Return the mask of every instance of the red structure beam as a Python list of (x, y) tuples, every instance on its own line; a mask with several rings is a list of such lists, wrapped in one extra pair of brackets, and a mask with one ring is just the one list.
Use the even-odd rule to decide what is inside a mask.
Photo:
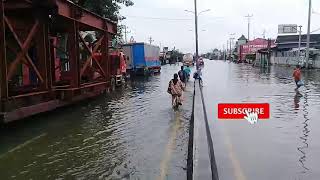
[(79, 68), (80, 70), (80, 66), (79, 59), (80, 59), (79, 54), (79, 41), (78, 34), (79, 26), (78, 22), (74, 21), (72, 25), (69, 40), (69, 50), (71, 50), (70, 57), (70, 68), (72, 80), (71, 79), (71, 84), (72, 88), (79, 88), (80, 86), (80, 82), (81, 78)]
[(94, 29), (98, 29), (104, 31), (106, 31), (111, 34), (116, 34), (117, 30), (116, 25), (116, 23), (110, 20), (101, 17), (89, 11), (82, 8), (75, 4), (65, 0), (56, 0), (56, 3), (58, 7), (58, 13), (59, 15), (76, 21), (86, 26)]
[[(117, 24), (110, 20), (101, 17), (84, 9), (77, 5), (67, 0), (0, 0), (0, 121), (7, 122), (16, 120), (42, 112), (44, 112), (91, 97), (93, 97), (105, 92), (110, 85), (110, 72), (111, 68), (109, 58), (109, 44), (112, 37), (117, 31)], [(79, 36), (81, 31), (95, 31), (102, 35), (92, 49), (87, 46), (85, 39)], [(56, 44), (61, 36), (58, 35), (67, 35), (66, 57), (62, 56), (55, 51)], [(80, 43), (89, 53), (89, 60), (81, 61), (80, 56), (82, 52), (80, 49)], [(97, 51), (102, 53), (101, 59), (96, 59), (94, 55)], [(91, 58), (95, 64), (89, 68)], [(60, 68), (62, 62), (65, 69)], [(58, 74), (59, 79), (55, 80)], [(52, 15), (52, 19), (47, 15)], [(32, 14), (36, 11), (36, 15)], [(53, 24), (51, 20), (55, 20)], [(86, 77), (82, 77), (85, 73)]]
[(80, 39), (86, 48), (87, 50), (90, 54), (81, 70), (81, 76), (82, 76), (90, 63), (90, 60), (93, 59), (97, 65), (99, 69), (102, 76), (106, 77), (105, 74), (105, 72), (101, 66), (99, 62), (95, 57), (96, 56), (93, 56), (97, 51), (101, 45), (101, 44), (104, 39), (104, 37), (101, 37), (95, 45), (94, 49), (92, 50), (88, 47), (85, 41), (80, 34), (79, 32), (79, 35)]
[(7, 74), (7, 70), (6, 53), (6, 49), (5, 30), (4, 11), (4, 5), (2, 0), (0, 2), (0, 112), (2, 109), (2, 101), (6, 100), (8, 97), (8, 91)]
[(21, 49), (21, 50), (17, 55), (14, 61), (10, 64), (7, 76), (7, 80), (10, 80), (14, 73), (18, 65), (23, 57), (26, 56), (26, 58), (29, 64), (33, 69), (36, 73), (38, 77), (41, 81), (42, 82), (44, 81), (43, 78), (37, 68), (32, 61), (30, 57), (26, 54), (30, 46), (31, 42), (33, 38), (37, 32), (39, 24), (39, 21), (36, 20), (36, 21), (27, 37), (27, 38), (24, 43), (22, 43), (17, 35), (14, 30), (9, 20), (5, 17), (4, 18), (6, 23), (17, 42)]

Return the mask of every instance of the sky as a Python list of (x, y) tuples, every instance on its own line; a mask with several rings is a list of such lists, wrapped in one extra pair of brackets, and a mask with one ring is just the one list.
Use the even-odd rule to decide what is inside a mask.
[[(227, 46), (227, 40), (232, 37), (238, 39), (243, 33), (247, 38), (248, 30), (248, 20), (244, 17), (249, 14), (254, 16), (251, 18), (250, 39), (263, 37), (263, 33), (265, 30), (265, 37), (275, 39), (277, 36), (278, 24), (293, 24), (302, 25), (302, 32), (307, 33), (308, 11), (308, 0), (198, 0), (198, 12), (210, 9), (210, 11), (199, 14), (199, 53), (205, 53), (215, 48), (222, 49)], [(133, 0), (135, 5), (131, 7), (123, 7), (120, 12), (127, 19), (119, 23), (127, 26), (129, 32), (127, 36), (129, 40), (132, 35), (136, 42), (148, 42), (151, 36), (154, 44), (163, 47), (175, 48), (185, 53), (195, 53), (195, 47), (194, 15), (190, 12), (184, 10), (194, 11), (194, 0)], [(320, 28), (320, 0), (312, 0), (312, 8), (314, 12), (311, 19), (311, 32)], [(320, 34), (320, 30), (315, 32)]]

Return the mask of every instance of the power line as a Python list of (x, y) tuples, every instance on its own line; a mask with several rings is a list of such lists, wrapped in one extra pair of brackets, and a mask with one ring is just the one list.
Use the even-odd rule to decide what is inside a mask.
[(320, 28), (317, 29), (312, 31), (311, 33), (313, 33), (319, 31), (320, 31)]
[[(192, 21), (195, 19), (183, 18), (174, 18), (160, 17), (156, 17), (140, 16), (131, 16), (125, 15), (123, 16), (131, 18), (144, 19), (159, 20), (180, 21)], [(213, 20), (222, 19), (225, 17), (213, 17), (209, 18), (207, 17), (202, 18), (205, 19), (211, 19)]]
[(181, 21), (190, 21), (194, 19), (177, 18), (172, 18), (158, 17), (153, 17), (139, 16), (126, 16), (124, 17), (136, 18), (145, 19), (160, 20), (166, 20)]

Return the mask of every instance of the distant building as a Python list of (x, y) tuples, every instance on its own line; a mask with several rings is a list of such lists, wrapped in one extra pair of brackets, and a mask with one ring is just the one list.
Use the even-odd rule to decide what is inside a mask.
[[(300, 53), (298, 49), (299, 45), (299, 35), (284, 35), (278, 36), (275, 42), (277, 47), (273, 48), (272, 47), (271, 63), (274, 64), (291, 65), (295, 65), (299, 64), (303, 66), (305, 65), (306, 61), (306, 50), (307, 34), (306, 36), (305, 34), (301, 36), (301, 46)], [(320, 34), (311, 34), (310, 37), (310, 59), (309, 64), (310, 62), (312, 67), (320, 68)]]
[(212, 53), (212, 57), (211, 55), (210, 59), (214, 59), (217, 60), (221, 58), (222, 54), (220, 50), (216, 49), (214, 49)]
[(240, 46), (245, 44), (249, 41), (247, 39), (243, 34), (237, 41), (235, 45), (234, 53), (238, 58), (239, 56), (240, 52), (239, 49), (240, 51)]
[[(278, 36), (276, 40), (277, 50), (279, 50), (283, 51), (299, 47), (299, 35), (281, 35), (283, 36)], [(310, 48), (313, 48), (320, 49), (320, 34), (311, 34), (310, 37)], [(307, 41), (307, 35), (302, 35), (301, 38), (301, 47), (306, 47)]]
[(243, 35), (238, 39), (237, 44), (238, 46), (246, 44), (248, 42), (247, 38)]
[[(245, 44), (239, 46), (239, 53), (238, 60), (241, 61), (245, 61), (249, 56), (253, 58), (251, 59), (254, 60), (258, 51), (259, 50), (263, 49), (268, 48), (268, 39), (258, 38), (253, 40)], [(271, 47), (273, 47), (275, 46), (274, 41), (271, 42)]]

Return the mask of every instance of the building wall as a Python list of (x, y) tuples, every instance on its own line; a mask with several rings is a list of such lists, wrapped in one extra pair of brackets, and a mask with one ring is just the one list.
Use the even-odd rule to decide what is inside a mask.
[[(270, 60), (271, 62), (271, 64), (278, 65), (285, 65), (294, 66), (298, 64), (299, 64), (299, 57), (296, 56), (295, 53), (291, 52), (273, 52)], [(314, 64), (314, 68), (320, 68), (320, 56), (318, 55), (317, 55), (313, 63)]]

